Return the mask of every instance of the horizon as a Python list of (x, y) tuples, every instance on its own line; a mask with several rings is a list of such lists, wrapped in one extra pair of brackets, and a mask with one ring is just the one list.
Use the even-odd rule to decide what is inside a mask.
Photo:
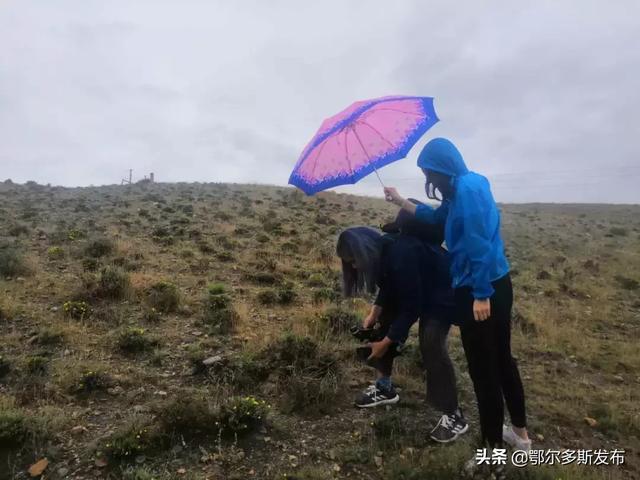
[[(290, 189), (299, 192), (305, 198), (311, 198), (321, 195), (328, 194), (352, 196), (363, 198), (377, 199), (380, 200), (380, 196), (363, 193), (355, 193), (347, 191), (341, 191), (335, 188), (311, 195), (307, 195), (298, 188), (292, 185), (282, 185), (254, 182), (223, 182), (213, 181), (209, 182), (197, 181), (187, 181), (159, 182), (157, 181), (152, 184), (165, 185), (224, 185), (242, 187), (259, 187), (279, 189)], [(68, 190), (85, 189), (96, 189), (114, 187), (128, 188), (132, 187), (149, 185), (149, 183), (143, 183), (144, 178), (129, 184), (117, 184), (119, 183), (96, 185), (86, 185), (64, 186), (66, 185), (43, 184), (33, 181), (27, 181), (23, 183), (18, 183), (7, 177), (4, 181), (0, 181), (0, 187), (10, 180), (12, 185), (28, 188), (30, 182), (34, 182), (36, 186), (54, 189), (64, 189)], [(497, 205), (518, 205), (525, 206), (529, 205), (533, 206), (537, 205), (580, 206), (606, 206), (633, 207), (640, 206), (640, 203), (617, 203), (611, 202), (607, 203), (599, 202), (555, 202), (551, 201), (517, 202), (507, 202), (496, 200)], [(438, 202), (424, 198), (426, 204), (437, 204)]]

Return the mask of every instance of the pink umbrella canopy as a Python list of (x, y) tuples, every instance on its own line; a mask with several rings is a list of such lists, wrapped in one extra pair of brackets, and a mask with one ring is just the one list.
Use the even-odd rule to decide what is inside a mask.
[(356, 102), (341, 112), (325, 120), (316, 134), (304, 149), (289, 179), (289, 183), (296, 186), (309, 195), (340, 185), (353, 184), (372, 172), (390, 163), (405, 157), (413, 146), (427, 130), (439, 120), (433, 106), (433, 97), (399, 96), (388, 96), (380, 98)]

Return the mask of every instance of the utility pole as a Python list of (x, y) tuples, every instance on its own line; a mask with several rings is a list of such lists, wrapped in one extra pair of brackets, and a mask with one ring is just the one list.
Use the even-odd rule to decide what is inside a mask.
[(131, 185), (132, 183), (132, 169), (129, 169), (129, 179), (127, 180), (122, 178), (121, 185), (127, 184)]

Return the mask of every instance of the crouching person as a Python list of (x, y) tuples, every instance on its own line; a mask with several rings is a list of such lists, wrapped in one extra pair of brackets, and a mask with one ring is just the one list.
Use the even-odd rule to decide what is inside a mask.
[(394, 358), (406, 340), (411, 326), (419, 319), (420, 348), (426, 373), (427, 401), (443, 414), (430, 434), (433, 440), (444, 443), (453, 441), (468, 430), (468, 425), (458, 405), (455, 374), (447, 349), (447, 338), (453, 316), (453, 293), (450, 287), (447, 252), (441, 246), (443, 234), (440, 228), (419, 224), (401, 212), (394, 223), (384, 226), (383, 230), (391, 233), (384, 235), (378, 231), (367, 227), (353, 227), (342, 232), (338, 239), (337, 252), (342, 261), (344, 296), (353, 296), (365, 293), (378, 294), (369, 314), (363, 321), (363, 328), (368, 329), (378, 323), (380, 340), (370, 343), (371, 351), (368, 363), (377, 369), (377, 381), (359, 395), (355, 402), (357, 407), (366, 408), (399, 402), (399, 397), (391, 379)]

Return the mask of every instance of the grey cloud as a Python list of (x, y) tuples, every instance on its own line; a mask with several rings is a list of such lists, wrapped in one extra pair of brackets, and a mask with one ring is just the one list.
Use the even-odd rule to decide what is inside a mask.
[[(422, 195), (422, 179), (415, 165), (416, 151), (432, 136), (448, 136), (457, 142), (471, 167), (490, 176), (496, 196), (503, 201), (585, 201), (640, 202), (639, 178), (640, 95), (636, 86), (640, 57), (636, 24), (640, 3), (629, 1), (610, 3), (591, 1), (487, 2), (359, 1), (296, 2), (292, 0), (222, 2), (117, 1), (109, 2), (66, 0), (53, 5), (30, 1), (8, 3), (0, 12), (0, 177), (68, 185), (115, 183), (131, 168), (142, 174), (153, 170), (160, 180), (259, 182), (285, 184), (301, 150), (324, 119), (356, 100), (389, 94), (434, 95), (441, 122), (433, 127), (408, 158), (383, 169), (382, 180), (414, 196)], [(376, 177), (337, 190), (381, 195)]]

